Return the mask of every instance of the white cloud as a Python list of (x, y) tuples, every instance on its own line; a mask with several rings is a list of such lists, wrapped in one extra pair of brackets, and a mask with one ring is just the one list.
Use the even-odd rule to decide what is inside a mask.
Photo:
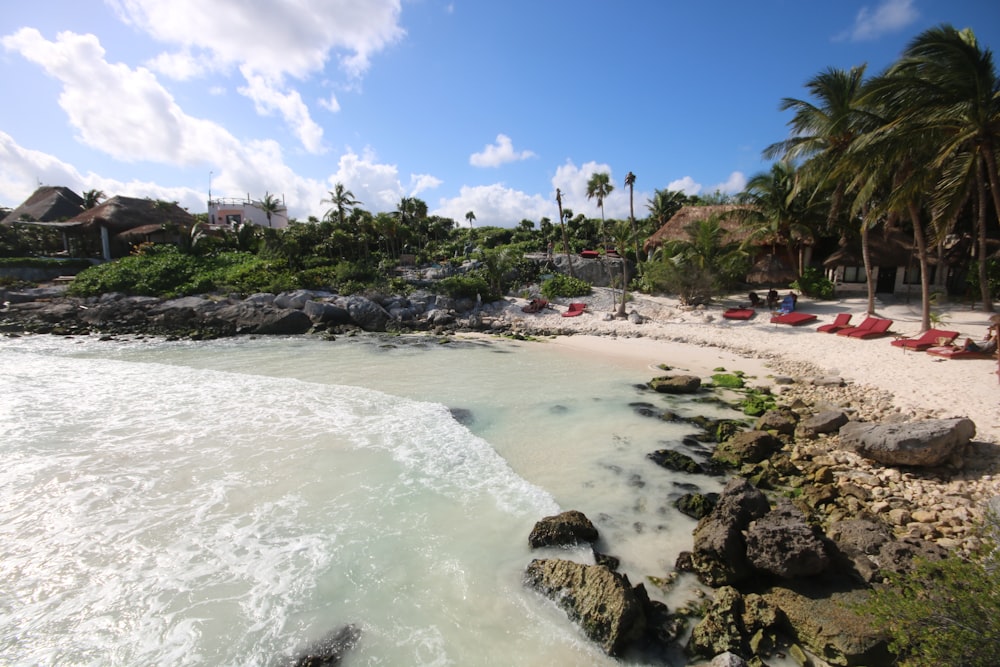
[(439, 187), (443, 183), (440, 179), (428, 174), (413, 174), (410, 179), (411, 183), (409, 196), (414, 197), (419, 197), (425, 191)]
[(559, 215), (554, 199), (547, 200), (539, 195), (531, 195), (508, 188), (501, 184), (478, 186), (462, 186), (458, 196), (450, 199), (442, 198), (432, 214), (452, 218), (463, 227), (468, 225), (464, 215), (470, 210), (474, 212), (476, 218), (473, 224), (477, 226), (489, 226), (514, 227), (524, 218), (536, 221), (546, 216), (555, 223)]
[(333, 113), (338, 113), (341, 109), (339, 102), (335, 94), (331, 94), (328, 98), (321, 98), (319, 101), (320, 106)]
[(910, 25), (919, 17), (919, 13), (913, 5), (913, 0), (882, 0), (884, 1), (873, 9), (866, 5), (860, 9), (855, 19), (854, 26), (848, 31), (838, 36), (838, 40), (848, 38), (852, 41), (864, 41), (873, 40), (885, 33), (898, 31)]
[(668, 184), (666, 189), (673, 191), (681, 191), (688, 195), (696, 195), (700, 193), (702, 189), (701, 184), (697, 183), (693, 178), (689, 176), (673, 181)]
[(734, 194), (740, 192), (745, 188), (747, 181), (746, 177), (741, 171), (736, 171), (731, 173), (727, 180), (710, 188), (712, 192), (718, 191), (729, 194)]
[(265, 115), (269, 115), (277, 111), (291, 127), (306, 150), (312, 153), (319, 153), (323, 151), (322, 142), (323, 130), (312, 119), (308, 109), (297, 91), (284, 92), (278, 89), (280, 85), (241, 67), (248, 85), (238, 88), (239, 92), (252, 100), (258, 113)]
[(506, 163), (523, 160), (536, 156), (531, 150), (525, 150), (518, 152), (514, 150), (511, 139), (503, 134), (498, 134), (495, 144), (487, 145), (482, 152), (471, 154), (469, 161), (471, 165), (479, 167), (497, 167)]
[(206, 63), (201, 59), (195, 57), (188, 51), (171, 53), (161, 53), (146, 63), (153, 70), (175, 80), (184, 81), (203, 75), (206, 71)]

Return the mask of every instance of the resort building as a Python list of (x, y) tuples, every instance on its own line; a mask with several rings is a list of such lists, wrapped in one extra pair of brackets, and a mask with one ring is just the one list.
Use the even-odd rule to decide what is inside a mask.
[(281, 229), (288, 226), (288, 216), (286, 204), (269, 195), (262, 200), (252, 200), (248, 195), (246, 199), (228, 198), (208, 198), (208, 221), (211, 226), (232, 229), (241, 224), (251, 224), (263, 227)]

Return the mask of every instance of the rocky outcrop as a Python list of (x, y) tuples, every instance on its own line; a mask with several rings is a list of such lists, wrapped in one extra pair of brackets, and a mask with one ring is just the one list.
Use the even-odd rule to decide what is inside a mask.
[(630, 643), (641, 638), (646, 632), (646, 608), (649, 599), (641, 583), (633, 588), (626, 576), (612, 571), (602, 565), (586, 565), (559, 559), (536, 560), (529, 563), (524, 576), (525, 584), (545, 595), (566, 612), (569, 618), (580, 626), (588, 638), (596, 643), (609, 655), (619, 656)]
[(581, 512), (574, 510), (570, 510), (559, 514), (543, 518), (536, 523), (529, 536), (529, 546), (533, 548), (574, 546), (582, 544), (593, 544), (599, 537), (597, 530), (589, 519)]
[(751, 594), (745, 596), (733, 587), (725, 586), (715, 591), (715, 598), (702, 619), (693, 629), (687, 648), (690, 653), (708, 657), (728, 653), (747, 659), (762, 652), (774, 645), (782, 616), (781, 612), (759, 595)]
[(933, 467), (941, 465), (960, 455), (963, 448), (975, 434), (975, 424), (967, 418), (956, 418), (903, 423), (869, 423), (851, 422), (841, 427), (839, 432), (841, 444), (844, 448), (885, 465), (895, 465)]
[(647, 457), (661, 467), (678, 472), (693, 474), (705, 472), (702, 466), (693, 458), (685, 454), (673, 450), (661, 449), (647, 454)]
[(744, 463), (758, 463), (766, 459), (782, 448), (783, 442), (774, 435), (766, 431), (758, 430), (738, 432), (718, 446), (713, 454), (712, 459), (715, 461), (737, 467)]
[(826, 434), (835, 433), (843, 426), (848, 423), (849, 419), (848, 415), (842, 410), (827, 410), (811, 415), (801, 420), (798, 425), (794, 433), (796, 438), (808, 439), (815, 438), (821, 434)]
[(825, 571), (831, 562), (825, 542), (813, 527), (809, 525), (804, 514), (789, 502), (782, 500), (768, 513), (751, 523), (746, 532), (747, 558), (751, 566), (758, 571), (786, 579), (817, 575)]
[(697, 392), (701, 385), (701, 379), (695, 376), (681, 375), (655, 377), (649, 381), (649, 387), (658, 393), (679, 394), (688, 394)]

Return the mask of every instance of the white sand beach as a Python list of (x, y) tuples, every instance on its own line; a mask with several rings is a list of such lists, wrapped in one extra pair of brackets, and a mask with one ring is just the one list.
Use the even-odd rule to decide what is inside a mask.
[[(813, 364), (821, 374), (840, 376), (847, 382), (892, 393), (896, 407), (903, 413), (941, 417), (969, 417), (977, 425), (976, 441), (1000, 443), (1000, 379), (995, 359), (945, 359), (922, 352), (908, 351), (890, 344), (894, 336), (863, 340), (816, 332), (816, 326), (832, 322), (837, 313), (851, 313), (854, 324), (864, 319), (868, 299), (855, 297), (822, 302), (800, 296), (797, 311), (817, 314), (818, 320), (801, 326), (770, 324), (770, 313), (762, 308), (748, 321), (727, 320), (722, 317), (724, 309), (741, 303), (736, 296), (709, 307), (691, 309), (681, 307), (676, 299), (636, 295), (625, 310), (642, 315), (643, 323), (608, 317), (613, 310), (610, 291), (598, 289), (590, 296), (574, 300), (588, 303), (587, 312), (577, 317), (561, 317), (567, 306), (554, 304), (535, 315), (520, 311), (526, 301), (518, 299), (509, 304), (502, 317), (517, 322), (525, 332), (559, 329), (570, 335), (552, 338), (556, 344), (575, 347), (591, 354), (611, 355), (643, 367), (681, 356), (693, 371), (725, 366), (766, 377), (768, 360), (777, 358)], [(967, 336), (979, 341), (986, 333), (991, 313), (956, 304), (934, 307), (941, 317), (935, 328), (960, 332), (959, 343)], [(876, 301), (877, 315), (894, 321), (890, 331), (897, 336), (917, 336), (920, 329), (920, 296), (914, 296), (909, 303)], [(680, 356), (676, 344), (686, 345)]]

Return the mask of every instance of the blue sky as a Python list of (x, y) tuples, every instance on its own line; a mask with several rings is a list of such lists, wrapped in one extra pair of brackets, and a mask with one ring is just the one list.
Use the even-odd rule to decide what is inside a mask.
[(0, 19), (0, 76), (5, 96), (0, 108), (0, 205), (15, 207), (40, 184), (178, 201), (192, 212), (205, 212), (209, 185), (214, 196), (261, 198), (266, 192), (283, 196), (293, 217), (322, 216), (329, 206), (321, 202), (340, 181), (371, 211), (391, 211), (405, 195), (424, 199), (431, 213), (452, 217), (462, 225), (471, 209), (478, 225), (514, 226), (522, 219), (556, 218), (555, 189), (574, 212), (598, 218), (601, 211), (585, 197), (586, 182), (594, 171), (608, 172), (616, 189), (604, 204), (607, 217), (628, 217), (626, 172), (636, 173), (636, 216), (643, 216), (654, 189), (738, 192), (751, 175), (769, 168), (760, 151), (787, 136), (788, 114), (777, 111), (781, 97), (805, 97), (804, 82), (826, 68), (866, 64), (871, 75), (889, 65), (919, 32), (942, 23), (973, 28), (984, 48), (1000, 48), (1000, 3), (996, 0), (688, 0), (635, 0), (629, 3), (582, 0), (4, 0)]

